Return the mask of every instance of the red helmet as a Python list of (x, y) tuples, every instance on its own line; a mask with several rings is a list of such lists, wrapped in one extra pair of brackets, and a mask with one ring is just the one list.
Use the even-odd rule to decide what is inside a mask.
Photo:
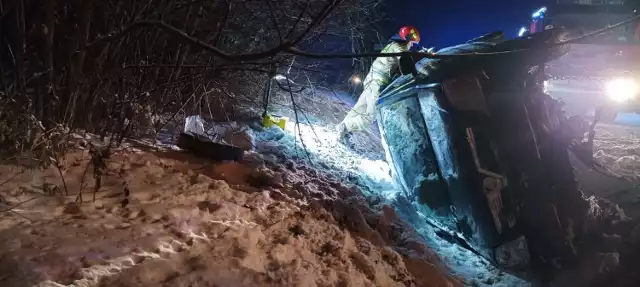
[(408, 41), (412, 41), (418, 43), (420, 42), (420, 35), (418, 31), (415, 27), (411, 26), (404, 26), (400, 28), (399, 35), (402, 39)]

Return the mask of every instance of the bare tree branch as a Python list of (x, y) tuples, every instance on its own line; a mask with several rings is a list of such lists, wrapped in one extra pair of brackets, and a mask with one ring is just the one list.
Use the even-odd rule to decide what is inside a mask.
[[(253, 100), (263, 87), (253, 84), (264, 81), (275, 70), (286, 67), (294, 81), (303, 71), (313, 72), (313, 83), (325, 81), (331, 74), (351, 74), (352, 67), (330, 58), (299, 57), (292, 61), (295, 54), (304, 51), (346, 51), (347, 43), (358, 42), (356, 53), (366, 49), (371, 43), (364, 40), (371, 27), (363, 26), (382, 18), (373, 8), (379, 0), (267, 0), (268, 10), (263, 1), (227, 0), (82, 1), (21, 0), (9, 2), (22, 6), (2, 11), (0, 53), (3, 57), (1, 65), (0, 102), (0, 159), (12, 157), (10, 152), (32, 152), (33, 157), (56, 160), (65, 150), (52, 148), (51, 134), (45, 131), (67, 126), (66, 135), (78, 129), (119, 140), (129, 136), (137, 136), (149, 126), (155, 127), (173, 117), (175, 123), (189, 106), (184, 103), (201, 97), (200, 85), (214, 87), (209, 95), (219, 99), (207, 102), (220, 108), (212, 107), (212, 115), (228, 115), (222, 120), (233, 119), (246, 111), (227, 110), (257, 104)], [(24, 23), (33, 28), (24, 30)], [(274, 39), (282, 39), (278, 44)]]

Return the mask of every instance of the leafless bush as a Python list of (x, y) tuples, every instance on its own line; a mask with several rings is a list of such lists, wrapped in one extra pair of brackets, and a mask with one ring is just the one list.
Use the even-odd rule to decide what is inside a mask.
[[(114, 144), (126, 137), (148, 133), (164, 126), (168, 120), (181, 114), (213, 105), (211, 115), (220, 119), (241, 116), (242, 109), (229, 109), (239, 105), (258, 105), (264, 82), (274, 72), (285, 73), (305, 84), (312, 85), (326, 80), (326, 72), (337, 66), (335, 62), (303, 59), (282, 52), (288, 49), (301, 49), (317, 52), (356, 52), (367, 49), (372, 23), (378, 20), (377, 0), (190, 0), (177, 1), (159, 0), (138, 1), (118, 0), (106, 1), (84, 0), (57, 1), (51, 0), (0, 0), (0, 148), (4, 159), (21, 152), (30, 151), (36, 159), (52, 158), (63, 149), (61, 135), (80, 129), (110, 138)], [(353, 62), (348, 68), (363, 68), (359, 63)], [(338, 65), (338, 70), (346, 74), (345, 70)]]

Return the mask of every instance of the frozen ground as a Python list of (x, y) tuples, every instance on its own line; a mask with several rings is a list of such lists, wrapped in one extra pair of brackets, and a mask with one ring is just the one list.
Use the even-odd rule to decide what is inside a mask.
[(162, 142), (132, 141), (109, 157), (98, 189), (86, 144), (95, 140), (91, 136), (75, 139), (76, 149), (60, 163), (60, 169), (53, 167), (43, 171), (27, 171), (15, 166), (0, 166), (0, 193), (3, 197), (0, 221), (0, 286), (323, 286), (520, 286), (521, 282), (492, 268), (488, 263), (469, 252), (438, 238), (417, 213), (409, 208), (391, 181), (386, 164), (382, 161), (376, 132), (367, 133), (354, 139), (364, 148), (356, 153), (336, 143), (332, 126), (305, 124), (296, 125), (290, 121), (284, 131), (276, 128), (253, 133), (252, 152), (240, 163), (213, 163), (175, 151), (170, 135), (161, 135)]
[[(255, 149), (261, 153), (274, 155), (281, 161), (291, 160), (311, 167), (316, 171), (333, 177), (341, 182), (355, 184), (359, 193), (365, 196), (369, 206), (374, 209), (378, 206), (386, 204), (392, 205), (398, 214), (411, 228), (423, 243), (440, 257), (451, 273), (465, 281), (465, 285), (474, 286), (530, 286), (527, 282), (497, 270), (485, 260), (471, 252), (437, 236), (434, 229), (428, 225), (422, 215), (416, 211), (393, 182), (389, 174), (389, 167), (382, 159), (384, 158), (376, 125), (372, 125), (370, 130), (354, 137), (355, 151), (346, 148), (336, 142), (334, 128), (346, 111), (355, 102), (347, 95), (333, 91), (323, 97), (330, 100), (319, 103), (316, 98), (303, 104), (305, 111), (298, 115), (301, 123), (297, 125), (290, 119), (284, 132), (276, 128), (254, 133)], [(623, 179), (607, 176), (577, 166), (577, 175), (581, 185), (587, 195), (606, 196), (635, 185), (634, 177), (640, 168), (635, 168), (633, 157), (637, 156), (636, 147), (640, 141), (640, 135), (636, 128), (616, 125), (604, 126), (599, 127), (596, 143), (597, 158), (614, 174), (625, 178)], [(293, 120), (294, 114), (281, 109), (278, 113), (287, 115)], [(329, 109), (323, 109), (326, 105)]]
[(96, 185), (93, 165), (85, 147), (92, 137), (76, 141), (77, 148), (60, 162), (59, 169), (54, 167), (41, 171), (27, 171), (12, 165), (0, 166), (0, 193), (3, 197), (0, 222), (0, 286), (56, 286), (358, 286), (462, 286), (456, 278), (448, 275), (439, 258), (425, 247), (388, 205), (374, 211), (359, 194), (358, 188), (341, 182), (338, 178), (296, 161), (277, 158), (273, 155), (248, 152), (243, 162), (214, 163), (156, 145), (145, 145), (138, 141), (129, 143), (106, 159), (100, 186)]
[[(390, 177), (388, 164), (381, 160), (372, 160), (363, 155), (351, 151), (335, 142), (335, 130), (317, 126), (300, 124), (300, 134), (292, 123), (287, 128), (287, 134), (279, 141), (269, 143), (278, 147), (274, 150), (279, 150), (293, 157), (305, 160), (306, 154), (302, 154), (302, 150), (291, 150), (294, 140), (293, 134), (298, 135), (298, 143), (300, 135), (311, 155), (311, 161), (316, 169), (328, 173), (332, 173), (346, 181), (352, 182), (362, 187), (362, 192), (373, 200), (378, 200), (392, 205), (404, 220), (409, 223), (428, 247), (441, 256), (444, 262), (451, 270), (454, 275), (466, 279), (466, 283), (470, 286), (528, 286), (527, 283), (515, 277), (497, 270), (484, 259), (463, 248), (437, 236), (434, 229), (426, 223), (426, 219), (412, 207), (403, 194), (395, 185)], [(369, 140), (377, 140), (370, 136)]]
[[(287, 134), (274, 144), (291, 157), (301, 159), (300, 150), (292, 152), (290, 148), (304, 143), (311, 156), (311, 161), (318, 170), (324, 170), (329, 173), (338, 172), (343, 179), (354, 183), (363, 188), (363, 192), (370, 197), (387, 202), (394, 207), (403, 220), (409, 223), (431, 249), (440, 255), (453, 274), (465, 279), (467, 284), (473, 286), (528, 286), (529, 284), (515, 277), (498, 271), (483, 259), (460, 247), (438, 237), (431, 226), (426, 224), (420, 213), (413, 209), (400, 190), (393, 184), (388, 172), (388, 167), (384, 161), (371, 159), (384, 158), (379, 149), (375, 148), (354, 153), (335, 143), (334, 132), (329, 124), (320, 122), (299, 124), (299, 132), (293, 124), (287, 125)], [(640, 117), (623, 114), (618, 117), (618, 123), (626, 125), (601, 125), (598, 129), (595, 145), (596, 159), (604, 165), (613, 176), (605, 175), (592, 171), (576, 163), (576, 176), (586, 196), (595, 195), (609, 198), (630, 209), (627, 215), (635, 215), (640, 208), (629, 205), (640, 202), (640, 191), (637, 187), (640, 182), (640, 121)], [(371, 131), (359, 136), (356, 140), (360, 145), (379, 147), (379, 136), (375, 126)], [(346, 107), (353, 104), (347, 96), (336, 96), (338, 102), (344, 102)], [(294, 140), (292, 135), (299, 139)], [(299, 144), (292, 145), (294, 141)]]
[(602, 125), (597, 128), (598, 134), (594, 142), (595, 158), (606, 167), (612, 176), (600, 174), (583, 168), (576, 170), (580, 186), (586, 195), (596, 195), (607, 198), (624, 208), (627, 215), (636, 218), (640, 217), (640, 125), (638, 121), (640, 117), (628, 115), (626, 125)]
[[(351, 98), (344, 94), (333, 92), (329, 96), (329, 102), (323, 103), (332, 106), (340, 106), (338, 114), (327, 117), (338, 121), (322, 121), (322, 115), (313, 116), (316, 121), (305, 121), (296, 126), (292, 121), (288, 124), (284, 134), (276, 136), (279, 130), (275, 129), (256, 134), (257, 150), (266, 153), (273, 153), (285, 158), (291, 158), (310, 163), (315, 169), (339, 177), (341, 181), (356, 184), (372, 205), (386, 203), (393, 206), (402, 219), (407, 222), (425, 244), (442, 258), (445, 264), (455, 276), (465, 279), (465, 285), (472, 286), (529, 286), (523, 280), (497, 270), (484, 259), (463, 248), (437, 236), (434, 230), (420, 213), (416, 211), (390, 177), (389, 168), (385, 160), (376, 124), (372, 125), (370, 131), (354, 136), (355, 152), (336, 142), (334, 126), (354, 102)], [(302, 146), (306, 147), (307, 155)]]
[[(346, 97), (328, 97), (330, 102), (302, 103), (306, 108), (299, 125), (290, 120), (284, 131), (277, 128), (259, 131), (243, 131), (239, 137), (231, 136), (226, 140), (253, 149), (243, 162), (213, 163), (174, 150), (171, 134), (164, 134), (155, 142), (132, 141), (108, 160), (100, 189), (96, 187), (86, 147), (91, 138), (79, 139), (77, 149), (55, 168), (37, 172), (25, 171), (15, 166), (0, 166), (0, 194), (2, 198), (0, 223), (0, 286), (178, 286), (530, 286), (526, 282), (497, 270), (482, 258), (437, 236), (434, 230), (406, 199), (390, 178), (376, 131), (372, 130), (354, 138), (358, 150), (354, 152), (336, 143), (334, 127), (351, 104)], [(640, 135), (636, 127), (602, 126), (596, 142), (598, 159), (616, 174), (630, 178), (637, 177)], [(634, 181), (613, 178), (577, 169), (585, 193), (620, 197), (625, 203), (638, 194), (620, 189), (634, 190)], [(82, 203), (76, 202), (78, 191), (84, 191)], [(323, 115), (322, 110), (331, 110), (330, 116)]]

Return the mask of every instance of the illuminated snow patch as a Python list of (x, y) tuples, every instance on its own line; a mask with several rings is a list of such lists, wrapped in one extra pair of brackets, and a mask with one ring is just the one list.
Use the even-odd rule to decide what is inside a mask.
[[(98, 286), (101, 280), (106, 277), (114, 276), (125, 270), (151, 260), (166, 260), (173, 255), (185, 251), (194, 245), (188, 244), (174, 238), (170, 238), (166, 240), (160, 240), (157, 242), (155, 252), (142, 250), (141, 251), (133, 252), (129, 255), (124, 256), (109, 260), (106, 264), (96, 265), (81, 269), (82, 279), (76, 280), (71, 285), (65, 285), (49, 280), (37, 284), (32, 287), (93, 287)], [(222, 224), (233, 228), (254, 227), (258, 225), (236, 216), (232, 220), (208, 221), (212, 223)], [(212, 241), (207, 234), (203, 233), (197, 234), (191, 229), (186, 229), (181, 232), (195, 242), (199, 240), (206, 242)]]
[(296, 137), (296, 141), (300, 141), (310, 152), (319, 153), (323, 153), (327, 147), (332, 147), (336, 148), (337, 142), (336, 132), (327, 128), (315, 125), (297, 124), (294, 122), (287, 122), (284, 130), (291, 135)]
[[(182, 248), (186, 246), (186, 244), (176, 240), (172, 240), (169, 242), (160, 242), (158, 245), (159, 253), (163, 254), (161, 253), (175, 254), (181, 251), (180, 248)], [(174, 244), (177, 245), (178, 250), (177, 251), (175, 246), (174, 248)]]
[(233, 220), (225, 220), (221, 221), (217, 220), (213, 220), (209, 221), (209, 222), (226, 226), (234, 229), (245, 228), (253, 228), (257, 227), (257, 224), (253, 222), (247, 221), (243, 219), (237, 219), (237, 218)]
[(397, 187), (391, 175), (391, 171), (389, 166), (386, 161), (376, 160), (362, 159), (358, 167), (359, 172), (367, 177), (372, 181), (382, 188), (382, 189), (377, 191), (377, 194), (383, 197), (389, 201), (393, 201), (401, 193), (401, 189)]
[(158, 252), (140, 251), (124, 256), (109, 260), (106, 264), (96, 265), (81, 269), (82, 278), (69, 285), (64, 285), (51, 281), (41, 282), (33, 287), (89, 287), (98, 286), (101, 279), (119, 274), (123, 271), (150, 260), (166, 260), (161, 254), (175, 254), (186, 249), (188, 245), (175, 239), (167, 241), (159, 241), (157, 245)]
[(75, 281), (69, 285), (64, 285), (51, 281), (45, 281), (33, 286), (35, 287), (89, 287), (98, 286), (100, 281), (102, 278), (116, 275), (126, 269), (128, 269), (137, 265), (133, 256), (140, 256), (141, 260), (138, 261), (144, 262), (144, 258), (163, 259), (159, 254), (150, 252), (143, 251), (142, 253), (136, 253), (132, 256), (124, 256), (109, 260), (107, 264), (91, 266), (87, 268), (83, 268), (81, 271), (83, 278)]
[(310, 125), (301, 123), (297, 125), (293, 122), (288, 122), (285, 128), (286, 137), (278, 142), (284, 151), (286, 146), (290, 146), (294, 142), (299, 146), (294, 155), (289, 147), (289, 156), (294, 157), (299, 156), (306, 157), (300, 149), (305, 146), (311, 157), (314, 162), (321, 162), (322, 168), (333, 171), (352, 172), (356, 174), (360, 180), (360, 183), (366, 185), (371, 191), (388, 199), (392, 199), (396, 197), (400, 190), (396, 185), (390, 174), (390, 168), (386, 161), (378, 160), (370, 160), (365, 155), (359, 154), (347, 148), (338, 142), (337, 129), (315, 125)]
[(209, 242), (210, 240), (208, 236), (204, 233), (197, 234), (192, 231), (189, 231), (186, 233), (188, 237), (194, 239), (194, 241), (197, 240), (201, 240)]
[(312, 154), (314, 158), (333, 165), (342, 169), (356, 172), (361, 171), (359, 167), (363, 165), (363, 161), (366, 160), (376, 166), (375, 176), (383, 172), (378, 172), (377, 169), (386, 169), (382, 166), (387, 164), (383, 162), (376, 162), (369, 160), (362, 155), (356, 153), (342, 145), (338, 140), (337, 131), (333, 128), (325, 127), (316, 125), (300, 124), (296, 125), (296, 123), (288, 122), (285, 129), (285, 133), (289, 138), (285, 141), (294, 141), (298, 144), (306, 148), (308, 152)]
[(378, 160), (372, 161), (374, 160), (364, 159), (360, 163), (359, 170), (368, 175), (375, 180), (381, 181), (385, 181), (391, 183), (392, 181), (390, 174), (390, 170), (389, 166), (386, 162)]

